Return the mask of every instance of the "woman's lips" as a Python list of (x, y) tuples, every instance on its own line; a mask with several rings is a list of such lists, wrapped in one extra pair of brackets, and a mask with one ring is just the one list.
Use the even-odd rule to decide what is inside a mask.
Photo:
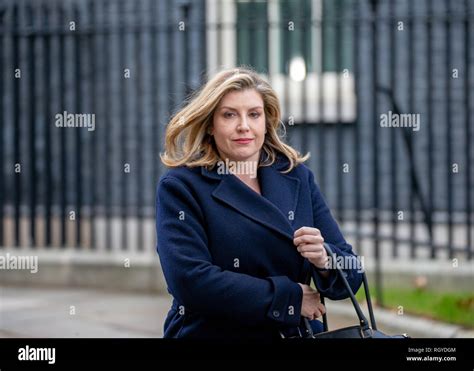
[(250, 143), (253, 139), (236, 139), (238, 140), (234, 140), (234, 142), (241, 144), (246, 144)]

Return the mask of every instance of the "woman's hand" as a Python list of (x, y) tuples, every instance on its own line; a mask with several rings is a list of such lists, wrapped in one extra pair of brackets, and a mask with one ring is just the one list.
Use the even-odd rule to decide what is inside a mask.
[(301, 315), (311, 320), (313, 320), (321, 316), (326, 312), (325, 307), (320, 301), (320, 294), (315, 290), (309, 286), (304, 284), (299, 283), (303, 291), (303, 295), (301, 311)]
[(294, 234), (294, 239), (293, 241), (298, 251), (304, 258), (308, 258), (309, 261), (315, 266), (322, 269), (326, 267), (328, 259), (327, 253), (323, 245), (324, 239), (320, 232), (317, 228), (307, 227), (300, 227)]

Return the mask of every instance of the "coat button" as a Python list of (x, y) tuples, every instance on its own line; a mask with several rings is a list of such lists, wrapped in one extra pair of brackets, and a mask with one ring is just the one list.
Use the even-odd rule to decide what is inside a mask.
[(273, 312), (273, 316), (277, 318), (280, 316), (280, 312), (278, 310), (274, 310)]

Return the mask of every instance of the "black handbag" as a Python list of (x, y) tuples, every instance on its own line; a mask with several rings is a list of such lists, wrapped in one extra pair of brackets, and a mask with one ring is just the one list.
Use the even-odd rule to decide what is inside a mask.
[[(390, 336), (378, 330), (376, 324), (372, 306), (368, 284), (365, 272), (362, 272), (364, 290), (367, 302), (370, 320), (370, 325), (360, 307), (342, 269), (337, 263), (336, 256), (328, 244), (325, 243), (324, 246), (328, 254), (332, 259), (336, 267), (337, 273), (342, 280), (351, 300), (359, 320), (359, 325), (342, 328), (328, 332), (328, 325), (326, 313), (323, 316), (323, 326), (324, 332), (314, 334), (308, 319), (304, 318), (305, 331), (298, 337), (318, 339), (345, 338), (408, 338), (407, 334)], [(315, 275), (317, 274), (313, 266), (311, 271), (311, 275), (314, 282), (316, 282)], [(321, 294), (321, 302), (324, 306), (324, 298)]]

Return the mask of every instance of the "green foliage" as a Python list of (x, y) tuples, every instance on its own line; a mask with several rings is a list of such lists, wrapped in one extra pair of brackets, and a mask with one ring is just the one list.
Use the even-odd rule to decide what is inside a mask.
[[(470, 328), (474, 328), (474, 294), (471, 292), (441, 292), (411, 288), (384, 288), (383, 293), (383, 299), (384, 307), (391, 309), (398, 310), (403, 307), (403, 313), (419, 315), (423, 317), (439, 320), (450, 323), (461, 325)], [(362, 302), (365, 300), (364, 290), (360, 289), (356, 296), (359, 301)], [(377, 301), (376, 298), (372, 298), (374, 305)]]

